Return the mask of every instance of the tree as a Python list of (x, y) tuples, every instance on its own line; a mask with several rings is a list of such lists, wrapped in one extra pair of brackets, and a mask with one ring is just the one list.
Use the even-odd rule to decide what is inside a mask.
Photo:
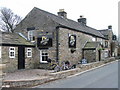
[(20, 22), (22, 18), (19, 16), (13, 13), (12, 10), (4, 7), (2, 9), (1, 7), (0, 14), (0, 28), (2, 31), (11, 32), (13, 33), (14, 32), (14, 28), (15, 28), (18, 23), (19, 25), (19, 21)]

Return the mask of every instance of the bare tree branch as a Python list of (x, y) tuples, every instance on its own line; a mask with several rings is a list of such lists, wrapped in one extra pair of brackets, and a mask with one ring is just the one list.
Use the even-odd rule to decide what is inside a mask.
[(13, 13), (12, 10), (9, 9), (4, 7), (5, 8), (1, 8), (0, 13), (0, 29), (5, 30), (3, 31), (14, 32), (14, 29), (19, 22), (20, 22), (22, 18), (19, 16)]

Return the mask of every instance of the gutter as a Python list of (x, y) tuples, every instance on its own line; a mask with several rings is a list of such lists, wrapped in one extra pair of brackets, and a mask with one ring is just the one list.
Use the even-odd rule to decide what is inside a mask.
[(59, 26), (58, 27), (70, 29), (76, 31), (80, 32), (93, 36), (101, 38), (107, 40), (105, 37), (103, 37), (92, 34), (82, 31), (79, 31), (79, 30), (68, 27), (61, 25)]
[(0, 43), (0, 46), (12, 46), (16, 47), (20, 46), (31, 47), (35, 47), (35, 45), (28, 45), (20, 44), (16, 44), (4, 43)]

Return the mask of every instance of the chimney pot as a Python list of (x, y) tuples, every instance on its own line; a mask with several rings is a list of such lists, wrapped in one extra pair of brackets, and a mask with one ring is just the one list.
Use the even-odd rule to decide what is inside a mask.
[(80, 14), (80, 18), (83, 18), (82, 14), (81, 16)]
[(58, 16), (60, 16), (66, 18), (67, 18), (67, 13), (63, 10), (65, 9), (59, 9)]
[(83, 18), (82, 14), (78, 20), (78, 22), (84, 25), (86, 25), (86, 18)]
[(59, 12), (64, 12), (64, 9), (59, 9)]
[(108, 27), (109, 30), (112, 30), (112, 26), (110, 24)]

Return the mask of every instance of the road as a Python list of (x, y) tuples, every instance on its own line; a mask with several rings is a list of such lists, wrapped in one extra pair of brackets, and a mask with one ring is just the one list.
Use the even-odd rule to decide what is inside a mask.
[(118, 62), (114, 62), (112, 63), (102, 67), (88, 72), (75, 76), (66, 78), (66, 79), (59, 80), (47, 83), (48, 84), (43, 84), (36, 87), (34, 88), (118, 88)]

